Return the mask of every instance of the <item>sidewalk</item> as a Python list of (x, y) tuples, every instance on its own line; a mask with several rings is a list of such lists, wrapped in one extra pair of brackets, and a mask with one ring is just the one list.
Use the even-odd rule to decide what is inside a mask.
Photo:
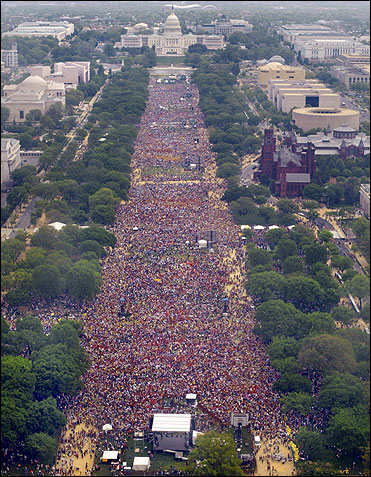
[(270, 447), (270, 445), (273, 450), (273, 443), (269, 441), (267, 442), (262, 441), (261, 446), (255, 457), (256, 457), (256, 467), (254, 475), (257, 476), (283, 476), (288, 477), (296, 474), (293, 458), (290, 462), (287, 458), (288, 455), (292, 456), (292, 450), (283, 444), (279, 444), (279, 452), (284, 458), (285, 462), (279, 461), (272, 458), (272, 451), (267, 449)]

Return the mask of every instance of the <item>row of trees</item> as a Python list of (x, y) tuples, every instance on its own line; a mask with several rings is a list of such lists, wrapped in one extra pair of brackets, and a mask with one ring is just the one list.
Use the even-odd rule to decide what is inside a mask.
[[(284, 412), (304, 422), (306, 416), (312, 424), (302, 427), (295, 437), (302, 455), (318, 463), (335, 461), (335, 453), (339, 452), (342, 457), (350, 458), (359, 462), (369, 439), (369, 424), (367, 408), (367, 384), (370, 374), (369, 357), (370, 351), (368, 334), (356, 328), (336, 329), (336, 321), (346, 327), (359, 318), (353, 310), (338, 304), (340, 296), (346, 292), (332, 278), (331, 269), (327, 264), (330, 257), (334, 267), (345, 272), (347, 291), (358, 291), (360, 300), (369, 296), (369, 281), (366, 277), (353, 273), (351, 260), (341, 260), (327, 230), (321, 231), (317, 240), (312, 230), (301, 225), (297, 225), (288, 232), (282, 229), (274, 229), (267, 232), (263, 238), (272, 251), (250, 247), (248, 251), (248, 280), (245, 287), (259, 304), (256, 309), (255, 317), (257, 322), (253, 332), (267, 343), (267, 350), (271, 363), (280, 372), (280, 377), (273, 386), (280, 394)], [(320, 418), (323, 425), (311, 427)], [(368, 307), (363, 316), (369, 315)]]
[(142, 68), (132, 68), (116, 74), (112, 78), (110, 83), (106, 86), (99, 102), (95, 103), (93, 110), (85, 127), (90, 131), (88, 144), (89, 148), (82, 160), (61, 164), (51, 168), (46, 178), (57, 190), (60, 202), (48, 204), (45, 209), (49, 213), (54, 210), (54, 215), (58, 216), (57, 211), (61, 214), (58, 219), (65, 222), (69, 219), (81, 225), (90, 221), (105, 225), (114, 223), (115, 218), (115, 209), (119, 202), (126, 199), (130, 184), (130, 165), (131, 155), (134, 150), (133, 145), (137, 132), (135, 124), (139, 123), (148, 96), (147, 87), (149, 76), (147, 71)]
[(213, 152), (217, 153), (217, 176), (227, 180), (229, 185), (235, 185), (239, 182), (240, 172), (240, 158), (245, 154), (255, 152), (260, 144), (260, 140), (254, 134), (255, 129), (250, 128), (244, 109), (243, 95), (236, 89), (237, 81), (235, 75), (229, 72), (231, 68), (231, 63), (221, 68), (213, 65), (211, 61), (205, 61), (196, 71), (193, 75), (192, 81), (197, 84), (200, 95), (200, 107), (205, 116), (205, 125), (209, 128), (210, 140), (213, 144)]
[(32, 459), (40, 459), (44, 463), (52, 464), (55, 460), (60, 430), (66, 423), (66, 418), (58, 408), (57, 403), (62, 394), (67, 396), (76, 394), (82, 387), (81, 376), (88, 368), (88, 361), (84, 350), (80, 347), (79, 336), (82, 332), (81, 323), (64, 320), (52, 327), (49, 335), (45, 336), (40, 320), (30, 315), (16, 321), (16, 329), (11, 331), (7, 322), (1, 317), (1, 399), (1, 413), (2, 427), (1, 440), (3, 448), (8, 448), (10, 452), (20, 452)]
[[(26, 250), (27, 233), (20, 233), (13, 239), (9, 239), (3, 244), (1, 253), (2, 261), (1, 267), (2, 275), (2, 291), (7, 292), (6, 299), (13, 306), (17, 306), (27, 303), (34, 297), (54, 298), (67, 291), (76, 299), (91, 299), (99, 288), (101, 280), (101, 269), (99, 261), (106, 253), (106, 247), (113, 247), (116, 242), (115, 236), (97, 225), (84, 229), (72, 225), (68, 225), (59, 232), (48, 226), (43, 226), (31, 236), (30, 247)], [(20, 259), (21, 252), (25, 253), (24, 258)]]

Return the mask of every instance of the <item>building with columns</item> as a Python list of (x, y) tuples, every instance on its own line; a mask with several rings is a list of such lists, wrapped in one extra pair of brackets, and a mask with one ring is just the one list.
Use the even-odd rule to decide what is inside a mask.
[(165, 22), (162, 34), (156, 33), (151, 35), (131, 34), (126, 34), (121, 36), (121, 47), (126, 48), (139, 48), (146, 46), (150, 48), (154, 47), (157, 56), (184, 56), (190, 46), (196, 44), (204, 45), (207, 49), (216, 50), (224, 47), (224, 40), (222, 35), (199, 35), (189, 34), (183, 35), (181, 31), (181, 26), (178, 18), (172, 10)]
[(20, 145), (20, 141), (12, 138), (1, 138), (1, 185), (8, 183), (10, 180), (10, 173), (14, 171), (17, 168), (21, 166)]
[(53, 104), (60, 104), (64, 109), (65, 105), (65, 85), (62, 83), (57, 83), (53, 81), (48, 82), (39, 76), (29, 76), (20, 84), (5, 85), (3, 89), (4, 95), (1, 99), (1, 106), (8, 108), (10, 112), (9, 121), (24, 122), (28, 113), (32, 110), (40, 110), (43, 116)]

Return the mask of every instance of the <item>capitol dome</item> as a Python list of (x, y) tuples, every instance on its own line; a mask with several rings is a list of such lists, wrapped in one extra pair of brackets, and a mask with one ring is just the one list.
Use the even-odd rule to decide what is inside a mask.
[(178, 17), (172, 12), (167, 18), (164, 25), (164, 35), (167, 36), (180, 36), (182, 35), (180, 22), (179, 21)]
[(21, 84), (27, 86), (43, 86), (47, 85), (47, 83), (44, 79), (39, 76), (30, 76), (26, 78)]

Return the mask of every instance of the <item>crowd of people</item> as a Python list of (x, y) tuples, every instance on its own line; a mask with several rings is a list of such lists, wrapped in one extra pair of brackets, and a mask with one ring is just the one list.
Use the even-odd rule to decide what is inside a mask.
[[(220, 181), (206, 172), (215, 169), (215, 161), (198, 104), (198, 92), (195, 86), (184, 80), (165, 85), (150, 78), (148, 107), (143, 115), (132, 158), (132, 168), (148, 172), (132, 183), (128, 203), (118, 206), (116, 223), (109, 229), (117, 236), (117, 244), (104, 260), (102, 267), (102, 284), (99, 294), (80, 308), (67, 302), (54, 307), (35, 306), (34, 315), (40, 317), (46, 330), (59, 319), (67, 317), (81, 320), (84, 327), (83, 344), (89, 355), (91, 366), (83, 378), (84, 389), (65, 406), (69, 427), (86, 421), (99, 431), (108, 423), (113, 427), (112, 436), (118, 449), (124, 449), (128, 433), (148, 430), (151, 413), (166, 411), (165, 402), (169, 399), (183, 399), (187, 393), (195, 393), (201, 410), (199, 421), (205, 431), (208, 423), (218, 423), (222, 428), (230, 426), (231, 412), (249, 413), (252, 432), (267, 440), (276, 439), (287, 444), (288, 438), (277, 395), (271, 390), (278, 373), (271, 368), (263, 345), (252, 332), (254, 324), (253, 307), (244, 294), (243, 279), (233, 274), (236, 269), (244, 269), (245, 258), (242, 238), (230, 212), (221, 201)], [(210, 237), (210, 231), (217, 231), (217, 238), (210, 248), (200, 250), (198, 240)], [(196, 164), (195, 175), (172, 172), (184, 170), (184, 163)], [(64, 470), (70, 466), (70, 461), (63, 460)], [(99, 434), (93, 434), (93, 441), (99, 440)]]

